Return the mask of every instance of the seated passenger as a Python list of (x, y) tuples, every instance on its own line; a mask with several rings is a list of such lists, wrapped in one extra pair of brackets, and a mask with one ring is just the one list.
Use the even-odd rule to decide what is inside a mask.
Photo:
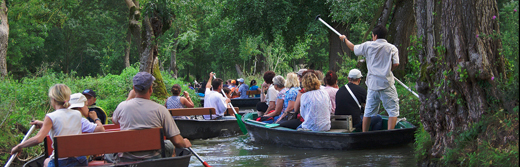
[[(82, 130), (83, 133), (104, 132), (105, 130), (101, 121), (97, 116), (96, 112), (94, 111), (89, 111), (87, 105), (87, 99), (83, 94), (79, 93), (74, 93), (76, 94), (72, 94), (69, 102), (70, 104), (69, 109), (77, 110), (81, 112), (83, 118), (81, 118)], [(89, 118), (95, 121), (95, 123), (90, 122), (85, 118)]]
[(314, 73), (309, 73), (304, 75), (302, 83), (304, 88), (306, 92), (301, 96), (300, 111), (301, 116), (303, 117), (304, 121), (301, 125), (301, 128), (305, 130), (320, 131), (329, 131), (331, 126), (330, 121), (330, 116), (331, 106), (329, 97), (327, 93), (320, 89), (321, 84), (317, 77)]
[[(275, 109), (276, 104), (275, 103), (278, 92), (274, 87), (272, 84), (273, 82), (272, 78), (273, 79), (276, 75), (273, 71), (268, 71), (264, 73), (263, 78), (265, 83), (263, 84), (262, 85), (261, 96), (261, 100), (256, 106), (258, 113), (259, 117), (264, 115), (265, 113)], [(264, 92), (267, 91), (266, 95), (265, 96)]]
[[(221, 90), (223, 86), (223, 82), (221, 78), (217, 78), (213, 80), (213, 77), (214, 73), (210, 73), (210, 77), (206, 86), (206, 89), (204, 103), (204, 107), (209, 108), (215, 108), (216, 115), (204, 115), (204, 119), (208, 120), (213, 119), (235, 119), (235, 117), (231, 116), (224, 116), (225, 111), (226, 111), (229, 106), (230, 100), (229, 98), (225, 98), (221, 93)], [(210, 89), (213, 87), (213, 90)]]
[[(97, 98), (96, 94), (93, 90), (89, 89), (85, 89), (82, 93), (88, 100), (88, 105), (89, 111), (95, 111), (102, 124), (107, 124), (107, 114), (101, 107), (97, 106), (96, 107), (96, 102)], [(89, 121), (94, 123), (95, 121), (89, 118), (87, 118)]]
[[(183, 92), (184, 96), (185, 97), (181, 97), (179, 96), (182, 91), (180, 85), (176, 84), (172, 86), (171, 91), (171, 92), (173, 96), (170, 96), (167, 100), (165, 104), (165, 107), (168, 109), (187, 108), (193, 108), (194, 106), (194, 104), (191, 99), (188, 92), (186, 91)], [(173, 116), (173, 118), (178, 119), (189, 119), (189, 117), (185, 116)]]
[[(252, 91), (260, 90), (258, 86), (257, 85), (257, 81), (253, 79), (252, 81), (251, 79), (249, 90)], [(255, 94), (257, 95), (250, 95), (253, 97), (260, 97), (260, 94)]]
[[(189, 140), (182, 137), (178, 128), (168, 110), (162, 105), (161, 105), (149, 99), (153, 92), (153, 88), (152, 84), (155, 79), (152, 75), (146, 72), (138, 72), (133, 78), (133, 91), (131, 91), (127, 100), (120, 103), (114, 111), (112, 119), (115, 125), (119, 124), (121, 130), (129, 130), (162, 127), (165, 136), (167, 140), (165, 140), (165, 147), (166, 157), (175, 156), (174, 146), (177, 148), (182, 148), (191, 147), (191, 144)], [(160, 158), (160, 150), (152, 150), (150, 151), (126, 152), (118, 153), (119, 161), (124, 162)]]
[(242, 78), (240, 78), (236, 80), (240, 83), (238, 84), (240, 84), (236, 92), (237, 95), (239, 96), (238, 99), (243, 99), (248, 98), (247, 92), (249, 88), (249, 86), (248, 85), (244, 83), (244, 79)]
[[(55, 136), (72, 135), (77, 135), (81, 134), (81, 113), (76, 110), (68, 109), (71, 91), (69, 87), (63, 84), (56, 84), (49, 89), (48, 97), (49, 97), (51, 105), (56, 111), (46, 114), (43, 122), (39, 121), (34, 121), (30, 123), (37, 126), (35, 127), (41, 128), (39, 132), (34, 136), (19, 144), (12, 148), (10, 154), (21, 153), (22, 148), (34, 146), (44, 141), (44, 140), (48, 134), (52, 140)], [(58, 160), (59, 166), (87, 166), (88, 164), (86, 156), (73, 157), (61, 158)], [(45, 159), (43, 165), (51, 167), (55, 166), (54, 155), (54, 151), (49, 157)]]
[(281, 116), (276, 121), (276, 123), (282, 123), (288, 120), (289, 119), (288, 117), (291, 112), (293, 113), (291, 114), (296, 114), (294, 108), (295, 103), (298, 93), (300, 89), (300, 83), (298, 79), (298, 77), (296, 73), (288, 73), (287, 75), (287, 79), (285, 83), (285, 86), (287, 90), (285, 93), (283, 103), (284, 110), (285, 109)]
[[(366, 102), (367, 92), (365, 89), (360, 86), (362, 76), (361, 72), (357, 69), (352, 69), (349, 73), (348, 77), (349, 83), (339, 89), (336, 94), (336, 106), (335, 115), (352, 115), (352, 124), (357, 131), (362, 131), (362, 122), (364, 107)], [(382, 119), (380, 115), (375, 115), (377, 116), (371, 117), (371, 121), (370, 128), (372, 130), (380, 130), (382, 125)], [(357, 102), (353, 97), (350, 92), (354, 95), (357, 100)], [(347, 89), (347, 85), (350, 90)]]
[(276, 107), (275, 108), (272, 112), (268, 113), (261, 117), (259, 117), (260, 121), (264, 120), (266, 120), (262, 122), (268, 123), (272, 123), (277, 120), (279, 120), (280, 116), (282, 116), (286, 108), (284, 104), (285, 91), (289, 90), (285, 88), (285, 81), (283, 77), (279, 75), (273, 78), (273, 84), (275, 89), (280, 92), (277, 95), (277, 99), (275, 103)]
[(326, 86), (321, 90), (323, 90), (328, 93), (330, 100), (332, 108), (331, 110), (331, 114), (334, 115), (336, 106), (335, 100), (336, 94), (338, 90), (337, 81), (338, 78), (335, 72), (331, 71), (328, 71), (324, 79), (324, 82)]

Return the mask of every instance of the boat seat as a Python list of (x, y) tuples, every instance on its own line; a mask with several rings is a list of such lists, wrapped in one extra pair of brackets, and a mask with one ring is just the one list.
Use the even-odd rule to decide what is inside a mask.
[[(101, 154), (110, 153), (155, 150), (162, 149), (161, 153), (162, 157), (165, 157), (164, 141), (164, 136), (162, 128), (152, 128), (150, 129), (115, 131), (99, 133), (89, 133), (74, 135), (58, 136), (54, 137), (55, 159), (56, 162), (58, 158)], [(100, 165), (101, 162), (92, 162), (92, 165)], [(103, 165), (111, 165), (109, 164), (105, 164), (103, 161)], [(58, 166), (57, 162), (54, 163)]]
[(352, 116), (350, 115), (334, 115), (332, 116), (331, 117), (331, 130), (334, 129), (339, 129), (346, 130), (346, 132), (351, 132), (355, 130), (355, 129), (352, 125)]

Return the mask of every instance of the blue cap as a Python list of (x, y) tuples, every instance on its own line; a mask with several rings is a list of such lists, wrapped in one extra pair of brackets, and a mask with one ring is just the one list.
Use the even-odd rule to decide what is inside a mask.
[(142, 91), (149, 88), (152, 84), (155, 79), (150, 73), (144, 72), (138, 72), (133, 78), (133, 85), (135, 90), (136, 88), (136, 91)]

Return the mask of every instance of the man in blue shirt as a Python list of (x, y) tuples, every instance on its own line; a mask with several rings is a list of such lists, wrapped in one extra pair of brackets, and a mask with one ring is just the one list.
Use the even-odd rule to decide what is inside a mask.
[(240, 78), (237, 80), (240, 84), (238, 91), (238, 95), (241, 96), (236, 99), (248, 98), (247, 93), (248, 89), (249, 89), (248, 85), (244, 83), (244, 79), (242, 78)]

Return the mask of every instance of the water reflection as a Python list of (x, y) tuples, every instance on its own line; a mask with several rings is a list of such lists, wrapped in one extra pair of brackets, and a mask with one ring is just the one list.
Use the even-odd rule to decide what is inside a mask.
[[(196, 140), (192, 141), (192, 148), (209, 164), (216, 167), (221, 166), (289, 166), (304, 167), (327, 166), (415, 166), (413, 150), (412, 145), (381, 149), (359, 150), (341, 151), (343, 150), (327, 150), (305, 149), (258, 144), (252, 143), (247, 136), (240, 136), (228, 138), (216, 138), (205, 140)], [(194, 157), (191, 158), (190, 166), (204, 166)]]

